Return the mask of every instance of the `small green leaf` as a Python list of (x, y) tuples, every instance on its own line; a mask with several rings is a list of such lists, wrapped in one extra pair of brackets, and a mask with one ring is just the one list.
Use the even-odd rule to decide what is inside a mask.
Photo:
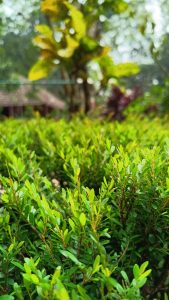
[(75, 225), (74, 221), (70, 218), (69, 219), (69, 223), (73, 231), (75, 230)]
[(23, 271), (25, 270), (23, 266), (23, 264), (22, 266), (19, 262), (15, 261), (12, 261), (12, 264), (17, 267)]
[(8, 250), (9, 253), (12, 252), (13, 249), (15, 245), (13, 242), (9, 247)]
[(1, 297), (0, 295), (0, 300), (14, 300), (14, 297), (10, 295), (2, 295)]
[(139, 289), (144, 286), (147, 280), (147, 278), (142, 278), (144, 279), (139, 280), (135, 286), (135, 288), (138, 288)]
[(37, 285), (38, 283), (39, 285), (39, 279), (35, 274), (31, 274), (30, 277), (32, 282)]
[(125, 271), (121, 271), (121, 274), (125, 281), (128, 282), (129, 282), (129, 279)]
[(113, 287), (117, 288), (115, 289), (120, 293), (118, 294), (122, 294), (124, 291), (123, 287), (113, 278), (109, 278), (109, 281)]
[[(69, 294), (68, 293), (66, 289), (62, 283), (58, 278), (57, 280), (57, 284), (55, 290), (54, 288), (54, 292), (53, 295), (56, 296), (56, 299), (61, 300), (70, 300)], [(55, 299), (54, 297), (53, 299)]]
[(82, 226), (84, 227), (86, 223), (86, 215), (83, 213), (81, 213), (79, 219)]
[(93, 274), (99, 270), (100, 266), (100, 255), (97, 255), (93, 264)]
[(58, 267), (57, 268), (54, 273), (52, 277), (51, 285), (52, 284), (53, 285), (57, 283), (57, 281), (61, 274), (61, 267), (60, 266)]
[(18, 247), (19, 248), (21, 248), (25, 242), (24, 241), (20, 241), (22, 242), (19, 242)]
[(143, 279), (144, 278), (148, 277), (152, 270), (150, 269), (146, 271), (140, 276), (139, 275), (139, 280)]
[(64, 250), (60, 250), (60, 253), (71, 260), (76, 264), (80, 266), (84, 266), (83, 265), (71, 252)]
[(140, 274), (140, 270), (138, 265), (136, 263), (133, 268), (133, 272), (135, 279), (139, 279), (138, 278)]
[(140, 267), (140, 274), (142, 274), (145, 270), (147, 267), (149, 263), (148, 261), (144, 262)]

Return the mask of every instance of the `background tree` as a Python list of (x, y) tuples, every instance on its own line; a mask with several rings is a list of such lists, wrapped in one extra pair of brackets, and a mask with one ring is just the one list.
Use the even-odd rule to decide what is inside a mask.
[[(76, 83), (79, 79), (81, 81), (84, 98), (85, 113), (90, 110), (90, 91), (88, 79), (89, 75), (89, 63), (94, 62), (98, 65), (102, 74), (103, 84), (105, 85), (110, 78), (114, 77), (118, 78), (124, 76), (138, 73), (138, 68), (134, 63), (118, 64), (114, 63), (109, 53), (111, 48), (102, 43), (102, 35), (104, 31), (103, 19), (110, 17), (113, 14), (118, 14), (126, 11), (130, 7), (127, 2), (122, 0), (118, 1), (106, 0), (108, 1), (73, 1), (73, 3), (66, 1), (61, 2), (56, 0), (43, 0), (41, 4), (41, 12), (47, 15), (48, 25), (44, 24), (36, 26), (36, 30), (40, 33), (34, 39), (34, 44), (38, 46), (41, 50), (39, 59), (29, 72), (29, 80), (37, 80), (48, 76), (54, 69), (59, 68), (61, 74), (64, 79), (72, 80)], [(76, 95), (75, 85), (72, 85), (66, 92), (69, 93), (70, 103), (70, 109), (72, 109)]]
[(32, 0), (28, 1), (24, 0), (4, 0), (0, 2), (0, 62), (1, 60), (0, 69), (0, 80), (5, 81), (11, 79), (15, 74), (26, 76), (30, 66), (34, 63), (37, 58), (37, 53), (36, 48), (32, 45), (31, 40), (34, 34), (34, 28), (35, 24), (40, 21), (39, 8), (40, 0)]

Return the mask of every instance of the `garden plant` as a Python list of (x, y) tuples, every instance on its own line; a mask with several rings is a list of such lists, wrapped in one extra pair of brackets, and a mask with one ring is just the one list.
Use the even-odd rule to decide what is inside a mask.
[(169, 285), (169, 183), (169, 125), (167, 118), (149, 120), (145, 118), (139, 118), (129, 117), (122, 123), (117, 122), (111, 123), (84, 118), (83, 120), (75, 119), (70, 122), (64, 120), (56, 121), (37, 117), (31, 120), (15, 120), (9, 119), (0, 123), (0, 269), (0, 300), (25, 299), (92, 300), (103, 299), (135, 300), (148, 299), (168, 299)]

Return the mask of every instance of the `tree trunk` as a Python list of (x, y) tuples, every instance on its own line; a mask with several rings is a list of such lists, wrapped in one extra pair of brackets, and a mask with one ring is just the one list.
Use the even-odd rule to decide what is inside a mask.
[(89, 85), (86, 78), (85, 80), (84, 78), (83, 82), (83, 86), (84, 100), (85, 110), (85, 114), (86, 114), (90, 111), (91, 107), (90, 94)]
[(73, 83), (71, 86), (70, 100), (69, 105), (69, 112), (72, 113), (74, 112), (75, 108), (75, 102), (74, 104), (75, 96), (75, 87)]
[[(76, 92), (75, 85), (70, 83), (69, 84), (65, 84), (64, 87), (65, 97), (68, 98), (68, 109), (70, 113), (71, 113), (75, 112), (76, 108), (75, 107), (75, 100)], [(63, 80), (67, 81), (71, 81), (72, 77), (73, 79), (73, 74), (71, 77), (62, 67), (61, 71), (61, 75)]]

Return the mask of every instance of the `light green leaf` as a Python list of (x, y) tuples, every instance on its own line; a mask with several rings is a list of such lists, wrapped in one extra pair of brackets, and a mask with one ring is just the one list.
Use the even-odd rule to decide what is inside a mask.
[(140, 270), (138, 265), (136, 263), (133, 268), (133, 272), (135, 279), (139, 279), (138, 278), (140, 274)]
[(2, 295), (1, 297), (0, 295), (0, 300), (14, 300), (14, 297), (10, 295)]
[(82, 226), (84, 227), (86, 223), (86, 215), (83, 213), (81, 213), (79, 219)]
[(60, 253), (71, 260), (76, 264), (80, 266), (84, 266), (83, 265), (71, 252), (64, 250), (60, 250)]
[(35, 285), (39, 284), (39, 279), (35, 274), (31, 274), (30, 276), (31, 280)]
[(52, 277), (51, 285), (52, 284), (53, 285), (57, 283), (57, 281), (61, 274), (61, 267), (60, 266), (58, 267), (57, 268), (54, 273)]
[(15, 247), (15, 243), (13, 243), (9, 246), (8, 251), (9, 253), (12, 252), (13, 248)]
[(100, 269), (100, 255), (97, 255), (93, 264), (93, 274), (96, 272)]
[(149, 263), (148, 261), (144, 262), (140, 267), (140, 274), (142, 274), (145, 270), (147, 267)]
[(56, 296), (56, 299), (61, 300), (70, 300), (69, 294), (68, 293), (66, 289), (62, 283), (59, 279), (57, 279), (57, 283), (55, 288), (54, 291), (54, 296)]
[(74, 221), (70, 218), (69, 219), (69, 223), (73, 231), (75, 230), (75, 225)]
[(147, 278), (143, 278), (145, 279), (140, 280), (136, 283), (135, 288), (139, 289), (144, 286), (147, 280)]
[(129, 282), (129, 279), (125, 271), (121, 271), (121, 274), (125, 281), (128, 282)]
[(146, 271), (140, 276), (139, 275), (139, 280), (143, 279), (147, 277), (148, 277), (152, 270), (150, 269)]
[(109, 281), (113, 287), (115, 287), (119, 293), (120, 294), (122, 294), (124, 291), (123, 287), (113, 278), (109, 278)]

